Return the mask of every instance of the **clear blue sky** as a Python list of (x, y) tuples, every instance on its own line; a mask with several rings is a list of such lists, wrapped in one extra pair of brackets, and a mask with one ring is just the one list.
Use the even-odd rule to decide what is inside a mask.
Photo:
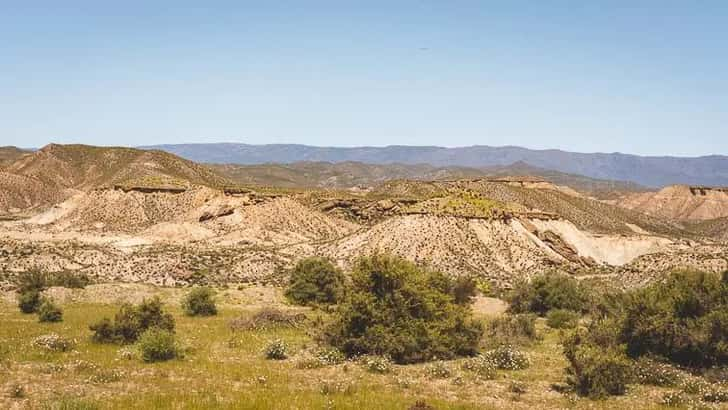
[(192, 142), (299, 143), (314, 145), (518, 145), (533, 148), (560, 148), (575, 151), (681, 155), (728, 154), (728, 1), (394, 1), (116, 1), (6, 1), (0, 2), (0, 145), (38, 147), (50, 142), (78, 142), (101, 145), (131, 145)]

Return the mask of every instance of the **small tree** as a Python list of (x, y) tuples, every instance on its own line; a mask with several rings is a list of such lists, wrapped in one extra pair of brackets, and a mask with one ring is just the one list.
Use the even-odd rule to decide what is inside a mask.
[(479, 340), (483, 332), (482, 326), (471, 319), (471, 309), (468, 303), (457, 304), (452, 291), (454, 282), (442, 273), (421, 269), (408, 261), (392, 256), (376, 255), (357, 260), (352, 275), (353, 285), (331, 324), (324, 333), (324, 339), (349, 356), (367, 354), (391, 357), (396, 363), (414, 363), (439, 358), (443, 359), (476, 354)]
[(191, 290), (182, 302), (182, 307), (186, 315), (191, 316), (211, 316), (217, 314), (217, 309), (214, 297), (215, 294), (213, 290), (207, 287), (198, 287)]
[(318, 304), (334, 304), (339, 302), (344, 294), (344, 284), (345, 280), (344, 275), (341, 270), (334, 266), (330, 260), (318, 257), (313, 257), (300, 260), (292, 271), (289, 285), (285, 293), (286, 297), (294, 303), (303, 305)]
[(44, 298), (38, 310), (38, 314), (39, 322), (58, 322), (62, 321), (62, 311), (59, 307), (55, 305), (51, 299)]

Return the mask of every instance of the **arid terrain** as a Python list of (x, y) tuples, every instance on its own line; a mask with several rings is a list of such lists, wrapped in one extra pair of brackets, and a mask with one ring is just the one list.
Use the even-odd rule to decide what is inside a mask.
[[(290, 408), (271, 404), (276, 395), (332, 408), (406, 408), (415, 397), (425, 396), (442, 408), (531, 408), (535, 406), (592, 408), (592, 403), (554, 392), (549, 386), (560, 381), (563, 358), (558, 358), (558, 332), (537, 322), (544, 339), (533, 352), (536, 365), (525, 374), (504, 374), (502, 379), (485, 382), (432, 380), (421, 375), (421, 367), (401, 367), (392, 375), (364, 378), (362, 370), (344, 366), (315, 370), (315, 387), (299, 379), (287, 365), (262, 365), (254, 356), (269, 333), (246, 335), (242, 356), (230, 357), (225, 321), (265, 306), (291, 310), (280, 294), (288, 279), (286, 272), (305, 257), (324, 256), (346, 271), (362, 256), (392, 254), (454, 277), (470, 277), (487, 284), (491, 296), (500, 296), (521, 281), (544, 272), (558, 272), (618, 289), (635, 289), (654, 283), (675, 269), (695, 269), (718, 273), (728, 270), (727, 193), (723, 188), (677, 186), (655, 191), (629, 183), (601, 180), (554, 172), (522, 164), (490, 170), (433, 166), (299, 163), (246, 166), (198, 164), (161, 151), (51, 144), (33, 153), (4, 147), (0, 153), (0, 336), (11, 347), (0, 358), (10, 363), (0, 387), (10, 388), (10, 378), (27, 387), (27, 400), (0, 399), (0, 408), (35, 408), (49, 400), (78, 396), (93, 402), (108, 401), (113, 409), (133, 407), (135, 394), (143, 393), (145, 403), (161, 403), (177, 393), (196, 403), (189, 408), (206, 408), (205, 403), (227, 403), (250, 389), (285, 388), (256, 396), (264, 408)], [(180, 363), (149, 369), (112, 357), (117, 351), (87, 343), (87, 323), (110, 313), (119, 300), (136, 301), (159, 294), (167, 305), (176, 307), (184, 288), (194, 285), (213, 286), (221, 291), (222, 315), (203, 326), (188, 318), (179, 319), (197, 368), (184, 368)], [(18, 276), (33, 269), (51, 273), (83, 274), (93, 282), (85, 290), (49, 289), (45, 292), (66, 309), (68, 319), (52, 329), (79, 340), (74, 362), (57, 355), (24, 351), (31, 338), (48, 332), (14, 310)], [(656, 391), (641, 387), (628, 395), (599, 405), (654, 408)], [(124, 382), (88, 382), (100, 371), (75, 369), (88, 361), (134, 377)], [(475, 305), (476, 316), (486, 318), (502, 313), (503, 301), (480, 295)], [(295, 328), (282, 335), (302, 351), (313, 341), (309, 332)], [(187, 380), (205, 376), (212, 367), (221, 367), (221, 374), (192, 391), (184, 389)], [(513, 379), (533, 383), (524, 394), (506, 391)], [(227, 385), (219, 398), (216, 382)], [(335, 393), (320, 395), (322, 387)]]
[[(666, 206), (684, 207), (690, 201), (693, 216), (720, 217), (705, 201), (693, 206), (694, 197), (686, 187), (684, 200), (677, 194), (650, 201), (650, 193), (626, 193), (624, 199), (601, 202), (571, 187), (556, 184), (539, 176), (498, 176), (463, 179), (414, 180), (381, 178), (375, 185), (331, 189), (304, 187), (299, 188), (236, 184), (206, 167), (164, 153), (121, 148), (51, 145), (36, 152), (25, 154), (6, 166), (2, 183), (3, 214), (0, 267), (5, 276), (33, 267), (54, 271), (81, 271), (101, 281), (108, 280), (173, 285), (269, 280), (275, 282), (277, 271), (306, 256), (325, 255), (345, 266), (357, 257), (376, 252), (391, 252), (455, 275), (476, 275), (505, 289), (522, 277), (548, 269), (587, 275), (599, 272), (626, 286), (622, 277), (640, 283), (665, 269), (692, 264), (718, 271), (726, 267), (720, 230), (684, 222), (682, 216), (664, 212)], [(662, 211), (658, 212), (630, 205), (640, 198)]]

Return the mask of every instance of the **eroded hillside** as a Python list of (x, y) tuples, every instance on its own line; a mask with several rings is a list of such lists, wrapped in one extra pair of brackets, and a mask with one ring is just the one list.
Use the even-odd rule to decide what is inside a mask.
[[(697, 229), (688, 230), (678, 223), (600, 202), (574, 190), (537, 177), (510, 176), (428, 181), (396, 180), (356, 190), (280, 189), (234, 187), (205, 167), (163, 153), (78, 146), (49, 146), (12, 164), (7, 178), (29, 198), (20, 198), (33, 215), (1, 223), (0, 268), (7, 282), (13, 274), (37, 266), (48, 271), (79, 270), (100, 281), (126, 281), (171, 285), (195, 283), (224, 283), (230, 281), (282, 281), (281, 271), (306, 256), (325, 255), (345, 267), (361, 256), (379, 252), (394, 253), (454, 275), (473, 275), (490, 281), (499, 288), (506, 288), (520, 278), (547, 270), (558, 270), (575, 274), (596, 275), (636, 284), (651, 280), (666, 268), (697, 266), (720, 270), (724, 246), (703, 240)], [(40, 210), (29, 205), (44, 202), (50, 205)]]
[(624, 196), (611, 202), (619, 206), (639, 211), (647, 214), (675, 220), (707, 220), (728, 217), (728, 188), (698, 186), (676, 185), (666, 187), (656, 192), (637, 193)]

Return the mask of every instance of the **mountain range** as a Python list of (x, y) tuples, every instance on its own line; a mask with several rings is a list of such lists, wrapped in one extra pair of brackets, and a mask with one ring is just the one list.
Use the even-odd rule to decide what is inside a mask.
[(660, 187), (672, 184), (707, 185), (718, 186), (728, 185), (728, 156), (716, 155), (697, 157), (644, 156), (617, 153), (578, 153), (559, 150), (535, 150), (513, 146), (496, 147), (486, 146), (475, 146), (451, 148), (432, 146), (341, 147), (319, 147), (303, 145), (284, 144), (255, 145), (232, 143), (212, 143), (208, 144), (178, 144), (147, 146), (142, 148), (163, 150), (197, 162), (225, 164), (291, 163), (301, 161), (330, 162), (334, 163), (352, 161), (374, 164), (427, 164), (438, 167), (450, 166), (479, 167), (504, 166), (519, 162), (540, 168), (601, 179), (628, 181), (650, 187)]

